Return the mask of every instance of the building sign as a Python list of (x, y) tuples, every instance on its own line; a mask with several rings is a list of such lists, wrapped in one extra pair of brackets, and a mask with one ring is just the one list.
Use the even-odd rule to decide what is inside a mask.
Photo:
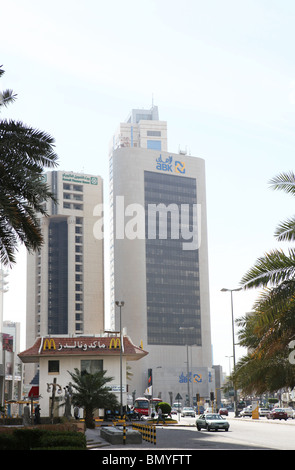
[(69, 173), (63, 173), (62, 176), (62, 180), (66, 182), (70, 182), (84, 184), (98, 185), (98, 179), (97, 177), (89, 176), (81, 174)]
[(44, 342), (43, 349), (44, 350), (48, 350), (52, 349), (56, 350), (56, 345), (54, 339), (50, 338), (46, 338)]
[(52, 338), (46, 338), (43, 345), (43, 350), (50, 350), (52, 349), (60, 351), (63, 350), (68, 350), (79, 349), (82, 351), (84, 351), (96, 349), (102, 349), (106, 348), (106, 344), (102, 343), (101, 342), (96, 340), (91, 342), (92, 343), (88, 343), (81, 341), (74, 341), (74, 342), (70, 344), (66, 343), (66, 344), (59, 343), (57, 348), (56, 345), (55, 340)]
[[(193, 374), (190, 371), (189, 376), (189, 383), (200, 383), (203, 381), (201, 373)], [(183, 371), (179, 377), (179, 383), (187, 383), (188, 379), (187, 378), (187, 374), (184, 374)]]
[(111, 340), (109, 348), (112, 349), (120, 349), (121, 347), (121, 343), (120, 338), (116, 338), (114, 336)]
[(106, 348), (106, 345), (105, 344), (100, 342), (101, 341), (94, 341), (91, 343), (87, 343), (80, 341), (74, 341), (74, 343), (72, 344), (59, 344), (58, 349), (59, 351), (63, 349), (79, 349), (83, 351), (85, 351), (91, 349), (102, 349)]
[(163, 160), (161, 153), (160, 155), (156, 160), (156, 169), (170, 173), (185, 174), (186, 170), (185, 169), (185, 162), (175, 160), (174, 161), (172, 156), (170, 156)]
[[(112, 392), (117, 393), (121, 391), (121, 386), (119, 385), (110, 385), (109, 387), (111, 391)], [(122, 392), (127, 392), (127, 388), (126, 385), (122, 385)]]

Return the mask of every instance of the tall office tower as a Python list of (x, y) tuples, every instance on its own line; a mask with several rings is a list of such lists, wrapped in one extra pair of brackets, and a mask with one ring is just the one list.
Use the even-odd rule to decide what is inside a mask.
[(97, 218), (94, 214), (94, 209), (103, 202), (103, 185), (101, 177), (85, 174), (61, 171), (53, 171), (45, 174), (48, 185), (57, 198), (57, 204), (51, 201), (47, 203), (48, 217), (40, 216), (40, 223), (44, 240), (44, 244), (39, 252), (28, 255), (27, 266), (27, 297), (26, 336), (27, 348), (34, 344), (36, 337), (48, 335), (72, 335), (101, 333), (104, 329), (104, 278), (103, 255), (103, 241), (94, 236), (93, 229)]
[[(150, 110), (133, 110), (127, 122), (121, 124), (112, 141), (110, 152), (110, 198), (112, 206), (111, 281), (111, 307), (115, 330), (119, 329), (121, 312), (121, 326), (127, 328), (127, 333), (135, 344), (142, 345), (149, 354), (137, 365), (132, 365), (133, 377), (130, 390), (136, 390), (136, 395), (142, 395), (149, 385), (149, 380), (153, 380), (152, 396), (159, 395), (168, 401), (168, 394), (176, 395), (180, 390), (180, 376), (187, 377), (192, 373), (197, 377), (197, 372), (192, 366), (202, 368), (202, 385), (207, 384), (207, 389), (201, 392), (204, 397), (209, 394), (209, 376), (214, 373), (208, 369), (212, 366), (208, 268), (205, 178), (205, 167), (202, 159), (181, 154), (167, 152), (167, 124), (158, 118), (158, 109), (154, 107)], [(115, 301), (125, 301), (120, 310)], [(183, 394), (187, 395), (185, 387)]]

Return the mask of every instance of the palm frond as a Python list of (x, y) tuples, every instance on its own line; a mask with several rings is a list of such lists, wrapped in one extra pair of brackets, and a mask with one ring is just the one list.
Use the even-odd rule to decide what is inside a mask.
[(295, 249), (289, 249), (287, 255), (281, 250), (272, 250), (263, 257), (258, 258), (255, 265), (243, 276), (241, 283), (245, 288), (260, 287), (266, 287), (268, 284), (275, 285), (288, 279), (292, 279), (295, 274)]
[(278, 241), (294, 241), (295, 239), (295, 217), (289, 219), (284, 222), (283, 222), (276, 228), (275, 235)]
[(273, 190), (282, 190), (288, 193), (295, 195), (295, 174), (291, 171), (286, 173), (282, 173), (271, 179), (269, 183)]

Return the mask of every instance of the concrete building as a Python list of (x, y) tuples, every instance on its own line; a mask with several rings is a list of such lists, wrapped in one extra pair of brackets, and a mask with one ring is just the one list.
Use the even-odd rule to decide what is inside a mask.
[[(187, 378), (192, 374), (192, 365), (203, 368), (203, 383), (208, 383), (209, 374), (215, 375), (212, 370), (207, 241), (205, 167), (203, 159), (181, 154), (167, 152), (167, 123), (159, 120), (157, 107), (150, 110), (133, 110), (126, 122), (121, 124), (113, 137), (110, 149), (110, 197), (112, 213), (111, 254), (111, 307), (113, 327), (119, 330), (120, 312), (114, 301), (125, 301), (121, 311), (122, 323), (135, 344), (141, 345), (150, 354), (137, 364), (132, 364), (133, 378), (130, 391), (135, 390), (137, 396), (146, 393), (155, 396), (161, 393), (162, 400), (171, 401), (179, 391), (179, 375), (183, 372)], [(209, 384), (204, 391), (204, 398), (208, 398), (210, 390)], [(190, 351), (189, 362), (187, 352), (189, 346)], [(153, 387), (147, 390), (152, 381)], [(188, 399), (192, 404), (192, 395)]]
[[(104, 331), (104, 280), (103, 257), (103, 240), (93, 236), (93, 228), (96, 218), (94, 214), (95, 208), (103, 204), (103, 186), (102, 179), (98, 176), (79, 173), (60, 171), (53, 171), (45, 174), (48, 185), (57, 198), (57, 204), (48, 202), (46, 207), (49, 217), (40, 216), (40, 223), (44, 240), (44, 244), (39, 252), (28, 255), (27, 268), (27, 286), (26, 347), (34, 345), (36, 338), (49, 335), (59, 335), (98, 334)], [(26, 367), (26, 384), (32, 379), (33, 372)]]

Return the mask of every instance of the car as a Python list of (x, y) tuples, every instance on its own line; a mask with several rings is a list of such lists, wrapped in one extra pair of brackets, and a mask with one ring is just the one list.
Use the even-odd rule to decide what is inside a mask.
[(171, 411), (171, 415), (174, 415), (178, 413), (179, 412), (181, 411), (175, 408), (172, 408)]
[(275, 408), (269, 412), (267, 416), (268, 419), (277, 419), (281, 420), (282, 419), (287, 420), (288, 418), (288, 416), (285, 410), (281, 408)]
[(195, 417), (195, 410), (191, 407), (184, 407), (181, 412), (181, 415), (182, 417), (189, 416)]
[(223, 430), (228, 431), (229, 427), (229, 424), (227, 420), (217, 413), (207, 413), (199, 416), (196, 420), (196, 426), (199, 431), (203, 428), (207, 429), (209, 431), (215, 429), (213, 430), (217, 431), (220, 429), (225, 429)]
[(225, 415), (228, 416), (228, 412), (227, 408), (220, 408), (219, 410), (219, 414), (221, 415)]
[(269, 414), (270, 410), (267, 408), (259, 408), (259, 415), (260, 417), (267, 416)]
[(283, 409), (287, 414), (288, 418), (294, 419), (294, 412), (293, 408), (289, 407), (290, 408), (283, 408)]
[(252, 417), (252, 406), (250, 405), (248, 406), (241, 411), (240, 415), (243, 417), (248, 416)]

